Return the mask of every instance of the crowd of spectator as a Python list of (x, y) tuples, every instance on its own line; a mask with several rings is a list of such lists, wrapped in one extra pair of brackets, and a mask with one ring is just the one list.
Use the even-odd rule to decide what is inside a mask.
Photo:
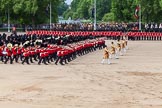
[[(54, 23), (51, 25), (47, 24), (33, 25), (17, 24), (11, 24), (10, 27), (22, 28), (23, 31), (41, 30), (48, 30), (50, 29), (54, 31), (93, 31), (94, 29), (94, 24), (92, 23)], [(120, 31), (124, 32), (133, 31), (139, 31), (139, 23), (137, 22), (134, 22), (130, 23), (98, 23), (96, 26), (96, 31)], [(162, 32), (162, 23), (159, 24), (155, 23), (146, 23), (141, 25), (142, 29), (142, 31), (151, 32)], [(0, 28), (6, 28), (9, 26), (6, 24), (0, 24)]]
[(162, 23), (159, 24), (155, 23), (146, 23), (144, 29), (145, 27), (145, 31), (148, 32), (162, 32)]
[[(49, 24), (45, 24), (34, 26), (36, 27), (30, 27), (33, 28), (35, 30), (49, 29), (51, 28), (52, 30), (57, 31), (93, 31), (94, 29), (94, 24), (92, 23), (73, 23), (67, 24), (69, 23), (65, 23), (59, 24), (61, 23), (54, 23), (56, 24), (52, 24), (50, 28), (50, 26)], [(96, 31), (124, 31), (122, 32), (133, 30), (137, 31), (138, 29), (138, 23), (98, 23), (96, 26)]]

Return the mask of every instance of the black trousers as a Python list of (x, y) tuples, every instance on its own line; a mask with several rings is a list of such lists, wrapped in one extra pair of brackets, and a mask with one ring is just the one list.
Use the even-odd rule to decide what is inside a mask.
[(31, 63), (34, 63), (32, 59), (33, 57), (31, 54), (29, 57)]
[(6, 56), (5, 62), (3, 63), (7, 64), (8, 60), (10, 60), (10, 64), (14, 63), (13, 62), (13, 60), (11, 56)]
[(14, 61), (15, 59), (15, 62), (18, 62), (18, 55), (14, 55), (12, 60)]
[(23, 59), (23, 54), (18, 54), (18, 60), (20, 57), (21, 62)]
[(29, 63), (29, 57), (24, 57), (24, 61), (23, 59), (22, 63), (23, 65), (25, 61), (28, 65)]
[[(46, 60), (46, 58), (44, 57), (40, 57), (39, 60), (38, 64), (40, 65), (42, 62), (45, 64), (47, 65)], [(42, 61), (42, 60), (43, 60), (43, 61)]]
[(1, 55), (3, 56), (0, 56), (0, 61), (4, 62), (5, 56)]
[(57, 58), (55, 63), (57, 66), (58, 60), (60, 64), (63, 65), (64, 65), (63, 62), (63, 58), (64, 57), (61, 56), (57, 57)]

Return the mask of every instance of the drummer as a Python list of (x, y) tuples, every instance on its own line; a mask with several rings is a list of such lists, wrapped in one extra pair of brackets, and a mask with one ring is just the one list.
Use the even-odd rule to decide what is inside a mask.
[(107, 61), (107, 64), (111, 64), (109, 57), (110, 59), (110, 51), (109, 51), (107, 46), (105, 44), (104, 53), (103, 59), (101, 63), (104, 64), (105, 60)]

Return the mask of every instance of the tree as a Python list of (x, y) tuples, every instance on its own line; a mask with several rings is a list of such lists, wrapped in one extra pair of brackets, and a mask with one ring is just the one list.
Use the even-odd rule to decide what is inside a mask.
[(110, 12), (111, 8), (111, 0), (98, 0), (97, 3), (96, 8), (97, 6), (97, 19), (100, 20), (102, 19), (105, 14)]
[(68, 4), (65, 3), (65, 0), (61, 0), (60, 3), (60, 5), (58, 7), (58, 15), (61, 16), (62, 16), (65, 11), (69, 8)]
[(9, 12), (8, 11), (9, 9), (11, 21), (13, 23), (18, 23), (33, 24), (48, 23), (49, 21), (49, 17), (45, 12), (46, 7), (48, 6), (51, 1), (52, 5), (52, 22), (56, 22), (58, 17), (57, 9), (58, 6), (61, 1), (59, 0), (1, 0), (0, 3), (0, 12), (2, 12), (3, 20), (1, 21), (5, 23), (7, 20), (7, 18), (5, 14)]
[(114, 13), (107, 13), (107, 15), (106, 13), (102, 19), (104, 22), (110, 22), (114, 21)]
[[(0, 15), (2, 24), (7, 22), (7, 18), (8, 12), (9, 11), (12, 24), (13, 23), (17, 23), (34, 24), (49, 23), (49, 11), (48, 14), (45, 11), (50, 2), (52, 3), (52, 22), (57, 22), (58, 18), (58, 15), (63, 15), (66, 20), (70, 17), (73, 19), (92, 19), (92, 11), (94, 7), (94, 0), (73, 0), (70, 6), (70, 8), (65, 2), (65, 0), (0, 0)], [(137, 5), (141, 4), (142, 22), (157, 22), (157, 23), (162, 21), (162, 0), (97, 0), (97, 20), (110, 20), (118, 22), (133, 22), (138, 20), (134, 18), (134, 16), (135, 10)]]
[(162, 8), (160, 6), (161, 1), (157, 0), (148, 0), (150, 1), (145, 0), (141, 0), (141, 2), (140, 2), (142, 6), (142, 18), (144, 22), (158, 22), (162, 21), (162, 17), (161, 19), (162, 13)]

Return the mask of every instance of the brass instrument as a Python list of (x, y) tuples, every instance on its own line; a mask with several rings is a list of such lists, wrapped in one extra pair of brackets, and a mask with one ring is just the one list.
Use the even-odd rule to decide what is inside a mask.
[(10, 51), (13, 46), (11, 43), (8, 43), (7, 46), (8, 49), (9, 47)]

